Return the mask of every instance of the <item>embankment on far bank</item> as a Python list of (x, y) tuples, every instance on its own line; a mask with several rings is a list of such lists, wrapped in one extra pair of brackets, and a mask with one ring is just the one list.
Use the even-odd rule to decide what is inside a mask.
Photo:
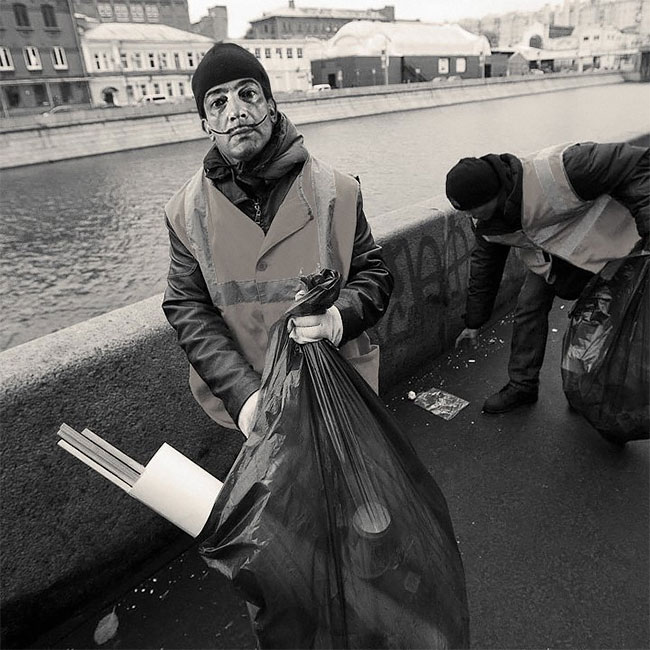
[[(6, 118), (0, 121), (0, 168), (7, 168), (204, 138), (196, 112), (191, 101), (183, 105), (164, 105), (88, 111), (22, 118)], [(408, 110), (419, 109), (522, 95), (536, 94), (576, 88), (625, 82), (623, 76), (615, 71), (583, 74), (560, 73), (543, 76), (511, 77), (376, 87), (341, 89), (324, 93), (278, 96), (279, 107), (298, 125)]]
[[(63, 421), (77, 429), (89, 428), (144, 465), (165, 441), (223, 480), (243, 441), (238, 431), (222, 437), (193, 400), (187, 385), (187, 362), (160, 308), (161, 296), (157, 296), (4, 351), (0, 355), (0, 411), (2, 415), (1, 509), (3, 647), (23, 647), (93, 599), (106, 597), (151, 558), (191, 541), (189, 537), (57, 447), (57, 429)], [(397, 280), (389, 310), (372, 334), (382, 347), (382, 383), (393, 383), (427, 358), (438, 355), (451, 346), (460, 329), (472, 236), (467, 219), (438, 207), (448, 205), (442, 196), (373, 219), (373, 231)], [(510, 265), (499, 299), (500, 311), (511, 305), (522, 273), (514, 261)]]

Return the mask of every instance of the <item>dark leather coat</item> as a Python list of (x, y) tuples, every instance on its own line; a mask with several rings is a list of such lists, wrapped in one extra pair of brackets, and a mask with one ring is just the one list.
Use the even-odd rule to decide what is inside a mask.
[[(198, 262), (180, 240), (168, 223), (170, 242), (170, 265), (167, 288), (164, 296), (163, 309), (192, 365), (214, 394), (223, 400), (226, 410), (235, 422), (244, 403), (252, 393), (259, 389), (261, 379), (241, 353), (218, 309), (213, 305)], [(347, 282), (335, 304), (340, 311), (343, 325), (343, 343), (356, 337), (376, 323), (386, 310), (393, 287), (393, 278), (384, 261), (380, 248), (375, 242), (364, 214), (361, 193), (358, 194), (356, 228), (352, 258)], [(288, 189), (286, 179), (263, 188), (262, 200), (265, 214), (275, 215)], [(237, 203), (239, 209), (254, 219), (253, 201), (243, 196)], [(219, 363), (215, 363), (215, 352), (219, 353)]]
[[(646, 240), (650, 231), (650, 149), (622, 143), (603, 144), (587, 142), (570, 146), (564, 153), (563, 161), (568, 179), (577, 195), (584, 200), (593, 200), (604, 194), (610, 195), (630, 211), (635, 219), (638, 232)], [(511, 246), (486, 240), (484, 236), (503, 234), (521, 229), (522, 177), (522, 164), (513, 154), (489, 155), (484, 157), (498, 173), (503, 189), (495, 216), (489, 220), (480, 222), (474, 227), (475, 245), (471, 255), (468, 293), (464, 318), (466, 327), (478, 329), (489, 320)], [(553, 258), (553, 270), (557, 284), (556, 293), (567, 298), (578, 298), (570, 292), (578, 292), (592, 274), (557, 258)]]

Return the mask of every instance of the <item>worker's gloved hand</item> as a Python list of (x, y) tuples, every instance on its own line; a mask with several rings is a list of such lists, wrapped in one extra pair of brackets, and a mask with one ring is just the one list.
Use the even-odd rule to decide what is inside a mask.
[(459, 335), (456, 339), (455, 346), (459, 347), (466, 339), (470, 344), (474, 348), (478, 347), (478, 343), (479, 329), (465, 328)]
[(343, 328), (342, 319), (339, 310), (335, 306), (331, 306), (324, 314), (296, 317), (291, 318), (288, 323), (289, 336), (297, 343), (301, 344), (313, 342), (324, 339), (328, 340), (338, 347), (343, 335)]
[(246, 438), (248, 438), (252, 430), (256, 409), (260, 393), (259, 389), (258, 391), (252, 393), (241, 408), (238, 418), (238, 426), (239, 428)]

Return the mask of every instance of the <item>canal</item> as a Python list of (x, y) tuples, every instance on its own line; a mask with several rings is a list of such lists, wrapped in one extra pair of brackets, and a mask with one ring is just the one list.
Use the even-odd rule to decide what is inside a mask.
[[(0, 294), (4, 303), (0, 342), (1, 350), (162, 292), (167, 269), (167, 237), (162, 214), (165, 202), (198, 166), (208, 145), (207, 140), (182, 143), (2, 171), (0, 206)], [(650, 84), (619, 84), (504, 99), (300, 126), (310, 152), (338, 168), (360, 176), (368, 219), (443, 192), (445, 173), (460, 157), (495, 152), (525, 153), (558, 142), (593, 140), (611, 141), (650, 131)]]

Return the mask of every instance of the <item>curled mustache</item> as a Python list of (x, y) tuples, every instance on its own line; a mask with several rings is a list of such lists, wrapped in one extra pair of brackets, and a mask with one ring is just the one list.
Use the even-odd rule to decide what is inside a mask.
[(242, 127), (256, 128), (264, 122), (268, 116), (268, 112), (259, 122), (251, 124), (239, 124), (227, 130), (222, 132), (215, 129), (210, 128), (211, 132), (221, 135), (228, 135), (234, 131)]

